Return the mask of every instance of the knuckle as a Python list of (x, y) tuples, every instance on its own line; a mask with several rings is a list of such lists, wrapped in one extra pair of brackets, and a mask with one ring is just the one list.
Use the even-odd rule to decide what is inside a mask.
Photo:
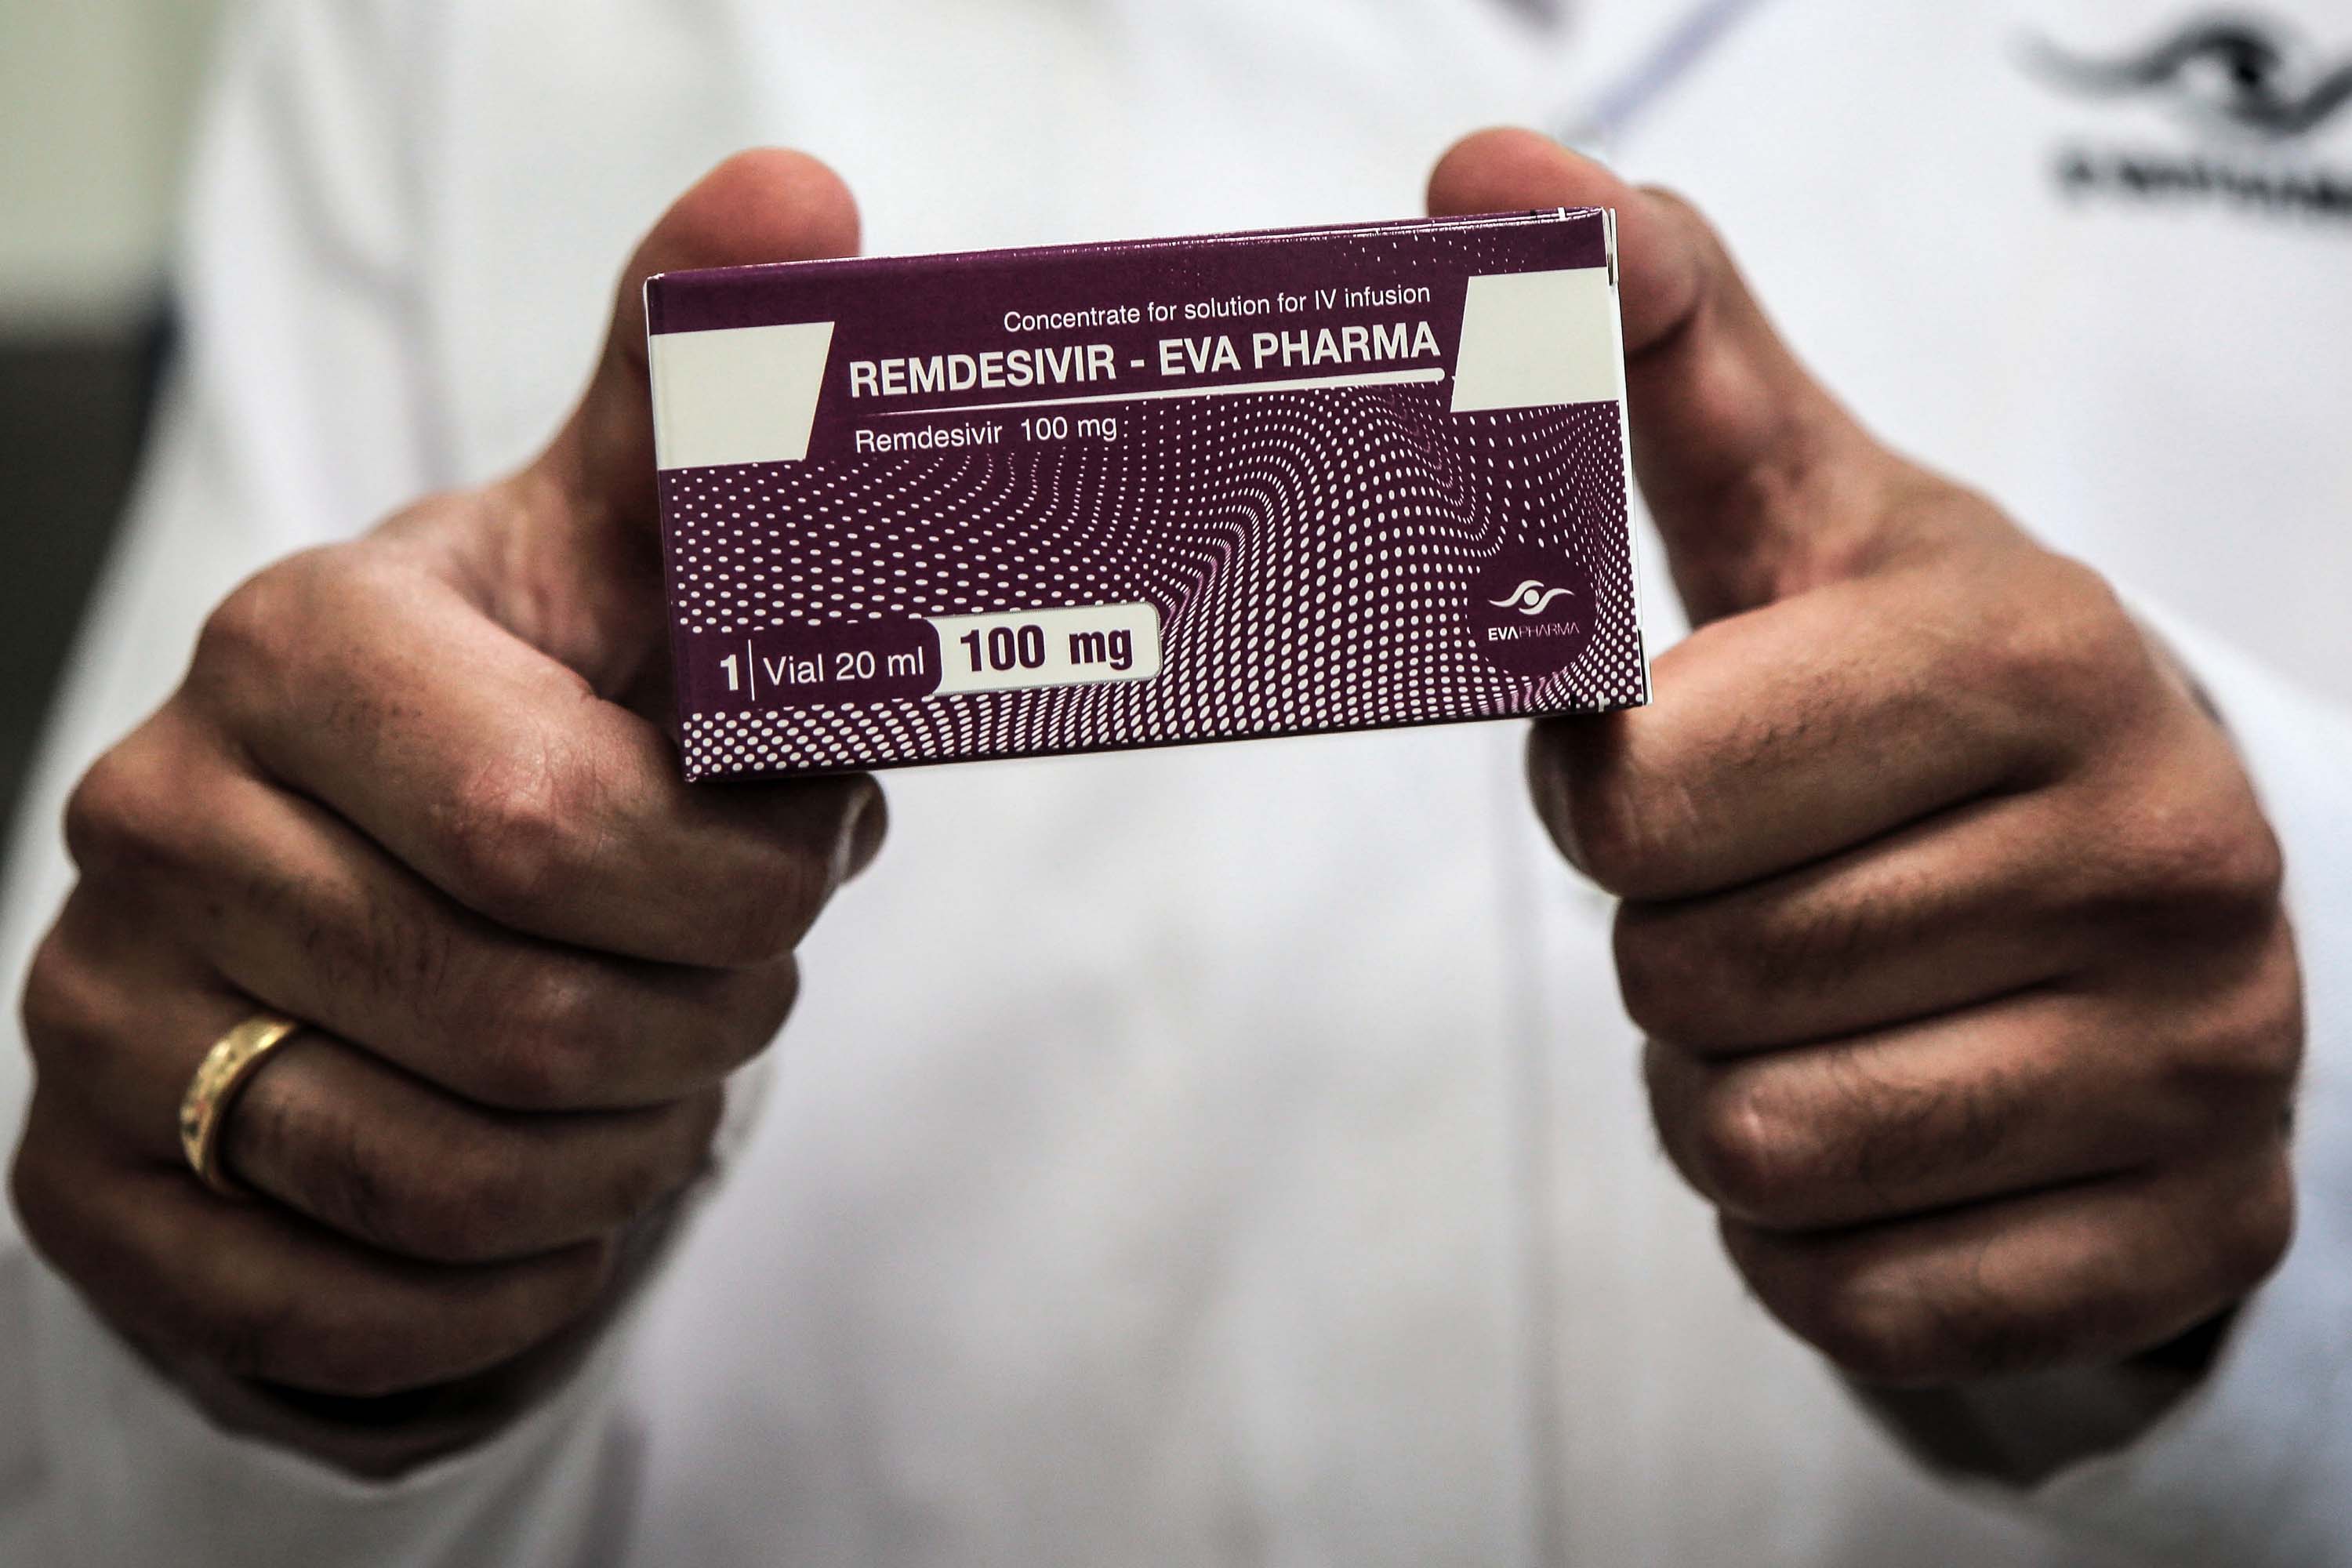
[(2256, 810), (2242, 820), (2240, 830), (2230, 837), (2229, 847), (2218, 865), (2220, 887), (2228, 906), (2254, 922), (2268, 924), (2283, 906), (2286, 867), (2284, 848), (2275, 828), (2266, 816)]
[(311, 1359), (310, 1342), (323, 1336), (319, 1329), (307, 1321), (291, 1299), (274, 1294), (251, 1293), (204, 1304), (185, 1303), (173, 1310), (199, 1360), (234, 1375), (281, 1379)]
[(2270, 1151), (2220, 1235), (2218, 1264), (2221, 1286), (2230, 1300), (2243, 1298), (2270, 1277), (2286, 1258), (2296, 1230), (2297, 1208), (2291, 1161), (2283, 1146)]
[(2237, 1054), (2245, 1069), (2283, 1100), (2293, 1089), (2302, 1072), (2306, 1045), (2304, 978), (2292, 935), (2281, 921), (2251, 1002), (2251, 1024)]
[(1560, 819), (1558, 825), (1568, 858), (1603, 888), (1622, 893), (1638, 876), (1644, 838), (1637, 815), (1632, 810), (1625, 792), (1612, 787), (1604, 776), (1590, 770), (1570, 770), (1559, 778)]
[(2204, 938), (2260, 934), (2276, 923), (2282, 904), (2284, 864), (2276, 833), (2258, 810), (2224, 802), (2194, 801), (2185, 804), (2153, 797), (2143, 801), (2118, 824), (2117, 902), (2153, 931)]
[(495, 1019), (496, 1047), (485, 1065), (500, 1102), (526, 1110), (561, 1110), (584, 1104), (593, 1093), (606, 1053), (605, 1045), (625, 1010), (590, 961), (545, 960), (530, 964), (520, 975), (511, 976), (483, 1015)]
[(726, 1092), (715, 1087), (691, 1099), (678, 1111), (681, 1122), (676, 1153), (666, 1168), (656, 1197), (664, 1197), (692, 1181), (709, 1164), (726, 1110)]
[[(9, 1201), (27, 1239), (42, 1256), (56, 1264), (63, 1254), (60, 1243), (68, 1226), (64, 1190), (53, 1174), (38, 1143), (28, 1135), (18, 1142), (11, 1161), (8, 1187)], [(42, 1115), (42, 1100), (37, 1094), (31, 1114), (36, 1117)]]
[(1900, 1266), (1870, 1251), (1834, 1246), (1825, 1249), (1796, 1248), (1764, 1269), (1753, 1267), (1757, 1245), (1732, 1247), (1734, 1257), (1769, 1310), (1847, 1376), (1866, 1384), (1892, 1386), (1913, 1385), (1943, 1380), (1966, 1356), (1958, 1341), (1959, 1315), (1950, 1303), (1930, 1302)]
[(713, 904), (729, 914), (720, 959), (732, 967), (763, 966), (791, 953), (808, 931), (842, 881), (871, 856), (887, 826), (887, 810), (879, 789), (867, 778), (822, 781), (777, 792), (759, 802), (757, 842), (761, 851), (740, 859), (728, 858), (726, 877), (710, 889)]
[(514, 982), (500, 1020), (516, 1044), (562, 1060), (580, 1052), (582, 1047), (601, 1037), (619, 1005), (593, 961), (549, 958), (530, 964)]
[(772, 1042), (796, 1006), (802, 985), (802, 972), (797, 958), (789, 956), (756, 974), (756, 994), (759, 1003), (749, 1035), (752, 1042), (752, 1055)]
[(2260, 931), (2274, 923), (2284, 902), (2284, 858), (2278, 837), (2266, 817), (2251, 808), (2242, 812), (2222, 808), (2199, 813), (2183, 838), (2175, 868), (2185, 891), (2205, 912), (2209, 926), (2231, 931)]
[(1811, 1141), (1782, 1114), (1758, 1072), (1734, 1069), (1721, 1076), (1699, 1097), (1690, 1116), (1687, 1132), (1690, 1173), (1695, 1184), (1726, 1211), (1746, 1219), (1767, 1224), (1801, 1219), (1818, 1188), (1818, 1162), (1811, 1151)]
[(151, 875), (174, 865), (178, 858), (172, 826), (177, 819), (173, 794), (147, 763), (139, 734), (99, 757), (69, 794), (64, 819), (65, 841), (73, 861), (87, 876), (128, 878)]
[(1563, 768), (1557, 779), (1558, 818), (1553, 826), (1566, 858), (1601, 887), (1623, 898), (1636, 899), (1661, 893), (1660, 850), (1669, 840), (1663, 831), (1648, 793), (1621, 767), (1590, 765)]
[(1706, 966), (1678, 917), (1647, 905), (1621, 905), (1612, 931), (1613, 955), (1622, 1005), (1628, 1017), (1649, 1037), (1696, 1045), (1705, 1043), (1705, 1005), (1712, 992), (1704, 971)]
[(323, 552), (293, 558), (256, 574), (228, 594), (204, 620), (196, 639), (192, 668), (198, 680), (234, 679), (273, 668), (285, 652), (287, 633), (303, 623), (298, 604), (301, 584)]
[(53, 931), (40, 944), (30, 962), (19, 1010), (28, 1055), (37, 1074), (62, 1076), (82, 1062), (106, 1037), (99, 987), (70, 949), (62, 933)]
[(708, 1009), (714, 1043), (711, 1065), (722, 1072), (734, 1070), (772, 1045), (796, 1003), (800, 986), (800, 971), (797, 960), (789, 954), (763, 965), (751, 966), (717, 974)]
[(1728, 1222), (1722, 1234), (1732, 1260), (1767, 1310), (1846, 1375), (1869, 1384), (1903, 1385), (1935, 1381), (1953, 1364), (1954, 1311), (1927, 1301), (1900, 1265), (1872, 1248), (1835, 1241), (1823, 1245), (1773, 1237)]
[(1909, 1297), (1875, 1287), (1832, 1284), (1806, 1338), (1844, 1374), (1860, 1382), (1885, 1386), (1900, 1386), (1938, 1381), (1949, 1375), (1955, 1352), (1937, 1317)]
[(2013, 702), (2022, 711), (2062, 715), (2071, 727), (2084, 720), (2120, 717), (2127, 704), (2153, 689), (2153, 666), (2145, 639), (2107, 579), (2089, 567), (2063, 556), (2042, 556), (2033, 592), (2015, 597), (2000, 621), (1990, 668), (2007, 681)]
[(2050, 646), (2048, 662), (2053, 671), (2074, 678), (2088, 690), (2105, 690), (2118, 669), (2140, 671), (2152, 668), (2146, 641), (2112, 584), (2099, 572), (2072, 558), (2054, 557), (2050, 563), (2049, 585), (2040, 605)]
[(362, 549), (348, 543), (301, 551), (248, 577), (217, 604), (198, 628), (187, 679), (188, 689), (230, 713), (255, 712), (278, 704), (306, 678), (298, 672), (316, 667), (319, 645), (308, 629), (349, 613), (348, 599), (364, 574)]
[(566, 837), (551, 758), (540, 752), (514, 752), (507, 757), (492, 757), (464, 775), (442, 815), (442, 836), (457, 897), (495, 920), (519, 925), (557, 895)]
[(537, 1191), (524, 1159), (516, 1152), (481, 1149), (452, 1149), (412, 1177), (403, 1203), (391, 1212), (390, 1240), (409, 1255), (434, 1261), (456, 1264), (488, 1262), (526, 1245), (539, 1207)]
[(528, 925), (565, 900), (574, 888), (580, 863), (573, 792), (558, 752), (552, 746), (523, 747), (486, 759), (462, 775), (436, 816), (442, 853), (456, 896), (501, 924)]
[(92, 1163), (93, 1146), (85, 1122), (61, 1108), (53, 1089), (35, 1089), (8, 1172), (8, 1198), (26, 1240), (56, 1271), (89, 1289), (115, 1270), (108, 1251), (120, 1244), (119, 1232), (100, 1219), (99, 1210), (110, 1175)]
[(2273, 1122), (2291, 1096), (2301, 1071), (2305, 1046), (2303, 984), (2292, 941), (2280, 922), (2280, 932), (2252, 975), (2203, 1009), (2170, 1065), (2171, 1087), (2213, 1127), (2238, 1125), (2247, 1112)]
[(605, 1209), (616, 1226), (628, 1226), (650, 1213), (684, 1184), (684, 1178), (672, 1176), (670, 1163), (653, 1156), (646, 1156), (617, 1163), (606, 1174)]
[(724, 1120), (727, 1105), (727, 1093), (725, 1089), (715, 1087), (692, 1099), (684, 1113), (685, 1126), (682, 1137), (682, 1145), (686, 1152), (689, 1178), (708, 1163)]
[(728, 892), (725, 901), (732, 911), (718, 939), (715, 955), (730, 967), (745, 967), (765, 963), (793, 952), (834, 890), (831, 868), (821, 857), (806, 851), (782, 849), (756, 875), (745, 878)]
[(614, 1162), (607, 1171), (604, 1211), (614, 1225), (627, 1226), (649, 1214), (689, 1184), (707, 1160), (711, 1132), (696, 1129), (699, 1110), (682, 1110), (676, 1131), (670, 1138), (627, 1159)]

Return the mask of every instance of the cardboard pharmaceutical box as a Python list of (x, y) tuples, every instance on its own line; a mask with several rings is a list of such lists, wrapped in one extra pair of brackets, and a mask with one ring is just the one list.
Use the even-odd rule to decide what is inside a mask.
[(1612, 709), (1645, 701), (1648, 672), (1635, 609), (1613, 221), (1603, 211), (1552, 212), (939, 257), (797, 263), (658, 275), (646, 285), (659, 489), (685, 766), (693, 779), (747, 778)]

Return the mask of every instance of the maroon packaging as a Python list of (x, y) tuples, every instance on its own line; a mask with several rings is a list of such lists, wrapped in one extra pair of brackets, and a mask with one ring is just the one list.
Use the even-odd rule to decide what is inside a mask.
[(1648, 697), (1629, 539), (1622, 361), (1612, 215), (1553, 212), (938, 257), (798, 263), (658, 275), (646, 285), (661, 510), (685, 765), (691, 779), (745, 778), (1622, 708)]

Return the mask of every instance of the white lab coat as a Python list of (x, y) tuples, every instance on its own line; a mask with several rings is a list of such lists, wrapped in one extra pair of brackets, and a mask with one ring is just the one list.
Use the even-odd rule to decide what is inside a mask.
[[(894, 252), (1410, 215), (1433, 155), (1481, 122), (1576, 123), (1602, 103), (1621, 163), (1691, 192), (1723, 226), (1790, 339), (1872, 424), (2129, 584), (2184, 648), (2232, 724), (2287, 844), (2311, 996), (2299, 1241), (2200, 1390), (2137, 1443), (2021, 1496), (1953, 1489), (1903, 1458), (1819, 1361), (1746, 1300), (1697, 1202), (1656, 1153), (1607, 958), (1606, 908), (1545, 846), (1523, 802), (1514, 725), (920, 771), (890, 777), (894, 840), (806, 944), (807, 994), (775, 1053), (765, 1108), (658, 1276), (563, 1392), (480, 1448), (381, 1486), (218, 1431), (127, 1352), (0, 1221), (0, 1561), (11, 1564), (1121, 1563), (1843, 1565), (2352, 1563), (2352, 1094), (2351, 646), (2352, 221), (2206, 196), (2065, 193), (2054, 171), (2072, 147), (2352, 172), (2352, 113), (2275, 146), (2229, 139), (2159, 99), (2068, 94), (2021, 64), (2030, 34), (2092, 48), (2144, 45), (2185, 18), (2169, 4), (1767, 0), (1673, 73), (1638, 70), (1685, 8), (1596, 0), (1559, 27), (1486, 0), (860, 0), (857, 4), (480, 0), (398, 5), (288, 0), (238, 19), (196, 160), (182, 285), (189, 333), (165, 417), (14, 843), (0, 963), (10, 985), (68, 881), (53, 824), (71, 777), (171, 687), (204, 608), (264, 559), (357, 529), (416, 491), (494, 475), (542, 441), (587, 371), (621, 258), (667, 199), (735, 146), (779, 141), (826, 155), (862, 195), (869, 249)], [(2288, 0), (2315, 42), (2352, 56), (2352, 5)], [(26, 1091), (16, 1051), (0, 1054), (0, 1122)], [(1670, 591), (1650, 582), (1654, 641), (1675, 629)]]

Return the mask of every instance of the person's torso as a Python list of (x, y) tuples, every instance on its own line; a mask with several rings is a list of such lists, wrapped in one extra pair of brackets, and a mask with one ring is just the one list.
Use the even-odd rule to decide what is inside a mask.
[[(891, 846), (817, 930), (763, 1129), (656, 1300), (634, 1373), (645, 1447), (630, 1561), (1790, 1563), (2084, 1563), (2086, 1553), (1937, 1491), (1874, 1436), (1817, 1363), (1743, 1298), (1698, 1205), (1656, 1155), (1607, 960), (1607, 909), (1545, 847), (1521, 799), (1515, 729), (1465, 728), (895, 774)], [(2129, 92), (2056, 60), (2148, 58), (2202, 13), (2114, 0), (1892, 7), (1854, 0), (1762, 0), (1686, 59), (1663, 43), (1690, 7), (1607, 3), (1553, 29), (1491, 3), (1004, 0), (789, 6), (452, 5), (420, 148), (433, 356), (453, 479), (491, 472), (540, 440), (584, 371), (616, 261), (666, 199), (737, 144), (782, 141), (829, 158), (860, 194), (870, 250), (894, 252), (1404, 216), (1454, 135), (1500, 120), (1601, 129), (1628, 172), (1682, 186), (1717, 218), (1798, 349), (1888, 438), (1994, 494), (2044, 536), (2339, 695), (2352, 694), (2334, 606), (2352, 563), (2329, 520), (2351, 520), (2352, 110), (2294, 124), (2305, 65), (2352, 61), (2352, 5), (2302, 0), (2293, 75), (2257, 82), (2203, 58)], [(1652, 626), (1670, 637), (1677, 617), (1654, 575)]]

